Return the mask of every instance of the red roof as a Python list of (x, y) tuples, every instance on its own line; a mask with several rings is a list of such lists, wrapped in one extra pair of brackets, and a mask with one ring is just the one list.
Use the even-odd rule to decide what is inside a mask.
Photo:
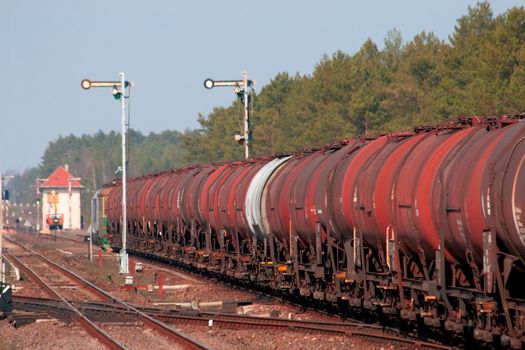
[(39, 187), (42, 188), (68, 188), (71, 178), (71, 187), (74, 188), (83, 188), (83, 187), (78, 180), (73, 180), (75, 177), (63, 167), (59, 166), (47, 179), (45, 179)]

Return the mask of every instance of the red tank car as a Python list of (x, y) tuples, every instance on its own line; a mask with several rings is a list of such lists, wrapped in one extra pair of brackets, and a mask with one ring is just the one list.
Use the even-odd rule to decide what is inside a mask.
[[(356, 138), (315, 150), (219, 165), (194, 166), (128, 180), (128, 250), (133, 253), (161, 256), (290, 294), (323, 301), (351, 313), (387, 316), (415, 329), (427, 326), (433, 333), (457, 335), (469, 340), (468, 347), (480, 343), (520, 349), (525, 338), (525, 291), (521, 284), (525, 274), (525, 125), (522, 114), (514, 117), (464, 117), (433, 127), (420, 128), (410, 132)], [(117, 181), (100, 192), (102, 222), (118, 246), (122, 219), (121, 184)]]
[(315, 202), (316, 216), (312, 215), (308, 216), (309, 225), (311, 229), (316, 228), (319, 221), (323, 233), (325, 232), (335, 239), (342, 240), (342, 234), (337, 228), (334, 218), (334, 211), (332, 206), (332, 202), (334, 186), (332, 186), (335, 173), (347, 159), (353, 157), (366, 142), (363, 138), (354, 140), (349, 140), (341, 145), (341, 147), (334, 148), (326, 154), (327, 156), (312, 175), (312, 180), (308, 186), (308, 190), (307, 201), (310, 203)]
[(254, 234), (250, 228), (248, 222), (246, 215), (246, 201), (248, 189), (254, 177), (264, 165), (268, 163), (270, 159), (262, 158), (264, 159), (258, 159), (245, 165), (242, 170), (237, 171), (225, 184), (222, 190), (224, 194), (223, 199), (227, 198), (227, 202), (226, 206), (230, 224), (229, 228), (233, 231), (238, 232), (243, 239), (247, 240), (251, 240)]
[(151, 204), (151, 201), (158, 202), (159, 217), (160, 217), (162, 221), (172, 223), (177, 221), (180, 217), (178, 208), (176, 205), (176, 195), (179, 184), (183, 178), (184, 170), (172, 171), (164, 177), (155, 181), (155, 184), (152, 186), (149, 201)]
[(231, 164), (223, 165), (217, 169), (214, 173), (213, 172), (204, 184), (202, 188), (201, 199), (201, 212), (213, 229), (219, 231), (226, 227), (222, 220), (221, 211), (225, 209), (219, 207), (219, 201), (220, 203), (219, 195), (223, 186), (233, 174), (238, 167), (239, 163), (235, 164)]
[(319, 178), (320, 173), (316, 171), (327, 157), (332, 154), (321, 151), (317, 151), (305, 158), (305, 162), (300, 162), (306, 166), (296, 167), (298, 171), (296, 177), (291, 183), (290, 197), (288, 202), (292, 232), (295, 232), (301, 240), (307, 246), (316, 246), (317, 230), (316, 223), (319, 221), (317, 217), (317, 211), (315, 207), (315, 187)]
[(502, 140), (494, 150), (491, 156), (488, 170), (489, 186), (483, 202), (485, 211), (490, 218), (489, 225), (497, 234), (497, 238), (503, 242), (509, 253), (525, 262), (525, 219), (524, 215), (525, 207), (525, 126), (523, 122), (512, 127), (508, 127)]
[(188, 184), (188, 187), (185, 192), (186, 205), (188, 209), (188, 213), (187, 216), (194, 220), (197, 220), (201, 226), (206, 227), (206, 221), (200, 214), (200, 207), (201, 195), (204, 186), (209, 177), (217, 170), (218, 166), (207, 166), (202, 168), (193, 178)]
[[(289, 246), (293, 229), (291, 221), (291, 204), (293, 192), (293, 185), (297, 177), (304, 169), (308, 165), (311, 154), (302, 154), (293, 157), (280, 167), (268, 182), (267, 186), (266, 197), (264, 201), (266, 206), (266, 216), (270, 230), (275, 237), (284, 245)], [(304, 236), (300, 238), (304, 241)]]
[(166, 172), (153, 177), (149, 178), (144, 187), (140, 190), (138, 199), (139, 201), (139, 217), (141, 214), (140, 220), (146, 220), (144, 219), (154, 220), (162, 222), (168, 222), (164, 209), (164, 204), (161, 200), (163, 193), (167, 192), (169, 182), (175, 177), (178, 176), (173, 172)]

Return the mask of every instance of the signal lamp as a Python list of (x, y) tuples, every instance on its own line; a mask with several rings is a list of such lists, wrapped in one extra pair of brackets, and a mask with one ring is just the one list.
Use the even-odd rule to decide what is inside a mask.
[(81, 86), (82, 88), (88, 90), (86, 89), (90, 89), (92, 84), (90, 80), (89, 79), (85, 79), (81, 81)]
[(213, 88), (215, 84), (213, 80), (211, 79), (206, 79), (204, 82), (204, 87), (207, 89), (211, 89)]
[(115, 99), (116, 100), (120, 100), (122, 96), (122, 93), (118, 90), (116, 86), (113, 86), (112, 92), (113, 96)]
[(238, 98), (242, 98), (244, 95), (244, 91), (241, 87), (237, 86), (234, 89), (234, 91), (238, 97)]
[(239, 144), (243, 144), (245, 139), (243, 138), (245, 137), (238, 134), (237, 133), (234, 137), (235, 141)]

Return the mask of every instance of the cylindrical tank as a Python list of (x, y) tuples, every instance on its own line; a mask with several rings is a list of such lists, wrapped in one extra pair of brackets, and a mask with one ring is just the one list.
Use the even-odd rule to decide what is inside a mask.
[(158, 220), (157, 209), (154, 204), (151, 203), (152, 199), (153, 190), (158, 182), (162, 181), (168, 174), (163, 173), (161, 174), (151, 175), (145, 178), (141, 185), (141, 188), (137, 189), (134, 187), (138, 204), (137, 205), (138, 207), (136, 216), (136, 220), (141, 221), (154, 221)]
[(160, 216), (163, 221), (172, 224), (177, 224), (177, 217), (180, 217), (177, 207), (173, 208), (173, 198), (175, 190), (181, 180), (183, 176), (184, 170), (180, 168), (179, 170), (172, 172), (164, 179), (159, 182), (153, 188), (155, 198), (158, 198), (160, 212)]
[(212, 202), (213, 193), (210, 194), (211, 186), (215, 184), (218, 178), (222, 176), (229, 168), (225, 165), (221, 165), (210, 174), (203, 184), (201, 190), (198, 210), (199, 216), (202, 221), (207, 223), (211, 223), (212, 218), (211, 218), (213, 210), (213, 200)]
[(487, 213), (490, 218), (490, 222), (497, 233), (508, 253), (518, 257), (525, 263), (525, 146), (525, 123), (522, 121), (510, 126), (505, 127), (506, 133), (493, 152), (488, 173), (489, 177), (489, 187), (488, 194), (483, 203)]
[(374, 187), (373, 198), (374, 216), (376, 220), (378, 228), (380, 232), (386, 232), (388, 226), (392, 224), (394, 219), (394, 214), (391, 209), (392, 205), (393, 187), (400, 171), (403, 166), (405, 159), (414, 147), (417, 147), (421, 140), (425, 138), (425, 134), (413, 135), (408, 134), (404, 136), (408, 139), (403, 140), (403, 135), (397, 135), (398, 145), (389, 155), (384, 161), (383, 164), (377, 172), (377, 180)]
[(288, 203), (289, 208), (292, 232), (295, 232), (306, 246), (314, 246), (316, 243), (316, 232), (317, 212), (315, 206), (315, 188), (319, 179), (320, 173), (317, 171), (325, 160), (332, 155), (331, 152), (326, 152), (326, 150), (319, 150), (306, 157), (297, 170), (295, 178), (291, 178), (285, 185), (291, 186), (290, 197)]
[(285, 156), (285, 157), (273, 159), (262, 167), (253, 178), (246, 192), (246, 199), (245, 203), (246, 213), (246, 218), (251, 231), (259, 240), (264, 240), (269, 234), (265, 226), (263, 218), (263, 210), (265, 207), (263, 201), (263, 193), (268, 181), (274, 172), (288, 160), (289, 160), (291, 156)]
[[(374, 147), (376, 151), (370, 153), (369, 159), (365, 161), (357, 172), (353, 189), (351, 217), (356, 229), (362, 234), (363, 238), (367, 244), (377, 251), (384, 250), (386, 235), (385, 236), (386, 229), (380, 226), (376, 216), (377, 210), (375, 205), (376, 187), (379, 183), (382, 184), (388, 182), (388, 178), (380, 178), (381, 170), (385, 165), (386, 162), (405, 139), (405, 134), (393, 134), (381, 137), (369, 143), (364, 150)], [(387, 174), (387, 177), (392, 177), (396, 174)], [(386, 194), (389, 198), (390, 193)]]
[(230, 218), (231, 229), (237, 232), (245, 239), (250, 239), (254, 234), (250, 228), (247, 217), (247, 209), (246, 205), (248, 190), (252, 181), (256, 175), (270, 160), (269, 158), (260, 158), (254, 160), (247, 165), (248, 171), (238, 172), (239, 176), (232, 176), (229, 183), (225, 184), (223, 191), (228, 192), (228, 186), (231, 186), (228, 196), (228, 215)]
[(186, 205), (184, 205), (187, 209), (187, 214), (188, 218), (195, 219), (201, 225), (206, 226), (206, 222), (200, 213), (200, 208), (201, 194), (203, 190), (204, 185), (210, 176), (212, 174), (217, 170), (218, 166), (214, 165), (208, 166), (203, 166), (193, 177), (190, 182), (186, 183), (187, 189), (184, 191), (185, 195), (183, 199)]
[(439, 174), (441, 179), (432, 190), (432, 202), (435, 203), (434, 218), (437, 228), (444, 235), (447, 252), (458, 262), (466, 262), (469, 254), (477, 261), (481, 261), (483, 242), (483, 231), (488, 228), (480, 201), (484, 195), (483, 176), (484, 169), (487, 165), (487, 161), (495, 146), (503, 134), (502, 130), (497, 130), (489, 133), (484, 127), (472, 128), (473, 132), (453, 152), (449, 152), (443, 160), (443, 165)]
[(146, 213), (144, 210), (144, 218), (150, 218), (152, 214), (155, 220), (162, 222), (168, 222), (167, 218), (163, 214), (163, 204), (161, 201), (162, 193), (167, 190), (166, 185), (173, 177), (176, 177), (176, 173), (170, 171), (159, 174), (150, 180), (147, 185), (142, 191), (140, 197), (143, 204), (144, 202), (144, 209), (147, 200), (149, 211)]
[(332, 238), (341, 239), (341, 235), (334, 222), (334, 212), (332, 204), (332, 200), (334, 188), (333, 184), (335, 171), (341, 168), (342, 164), (349, 158), (353, 157), (367, 141), (363, 139), (352, 139), (342, 143), (340, 148), (333, 149), (332, 153), (327, 155), (314, 174), (311, 181), (308, 185), (307, 206), (311, 206), (314, 201), (317, 216), (309, 215), (308, 220), (310, 228), (315, 230), (317, 225), (317, 219), (322, 226), (322, 233), (330, 234)]
[(145, 177), (140, 177), (138, 178), (130, 179), (127, 184), (127, 219), (131, 221), (132, 220), (136, 220), (138, 216), (138, 193), (145, 181)]
[[(429, 259), (434, 259), (435, 251), (445, 246), (447, 260), (464, 264), (471, 257), (476, 264), (482, 264), (484, 232), (492, 230), (497, 234), (499, 248), (505, 252), (521, 258), (525, 255), (525, 122), (501, 118), (498, 125), (487, 123), (476, 126), (448, 125), (429, 131), (383, 135), (374, 139), (356, 138), (335, 146), (285, 157), (264, 158), (221, 165), (194, 166), (128, 180), (128, 220), (172, 224), (178, 222), (188, 226), (193, 219), (204, 230), (208, 224), (216, 231), (236, 232), (246, 239), (253, 235), (262, 241), (271, 232), (282, 242), (289, 242), (291, 235), (297, 235), (303, 247), (314, 246), (318, 228), (324, 241), (328, 235), (343, 242), (351, 239), (354, 229), (360, 233), (369, 247), (378, 250), (383, 249), (387, 227), (392, 226), (404, 251), (417, 256), (422, 250)], [(105, 212), (111, 221), (118, 224), (122, 215), (121, 184), (118, 180), (106, 191)]]
[(189, 188), (191, 182), (201, 169), (200, 167), (193, 167), (187, 169), (181, 173), (180, 180), (173, 189), (172, 194), (171, 192), (172, 197), (170, 202), (171, 206), (170, 214), (170, 219), (174, 222), (180, 217), (183, 223), (190, 227), (192, 216), (188, 198), (187, 197)]
[(352, 238), (353, 231), (356, 226), (356, 221), (353, 208), (356, 204), (357, 198), (356, 188), (357, 180), (360, 171), (367, 162), (378, 152), (385, 146), (388, 137), (384, 136), (369, 142), (363, 142), (357, 147), (351, 145), (349, 150), (341, 149), (349, 155), (340, 161), (335, 171), (328, 198), (332, 216), (331, 221), (338, 237), (345, 241)]
[(218, 232), (226, 227), (225, 223), (223, 223), (220, 211), (219, 202), (220, 200), (219, 195), (225, 183), (241, 163), (237, 162), (238, 163), (226, 164), (221, 166), (211, 174), (209, 178), (205, 182), (202, 187), (200, 207), (201, 214), (216, 232)]
[(434, 235), (428, 235), (418, 229), (415, 218), (418, 214), (417, 207), (417, 185), (426, 162), (436, 148), (450, 136), (450, 133), (444, 132), (433, 131), (426, 134), (419, 144), (411, 150), (405, 159), (402, 167), (395, 181), (391, 206), (393, 221), (393, 227), (397, 234), (398, 239), (406, 251), (413, 255), (418, 256), (420, 249), (424, 250), (426, 256), (433, 259), (435, 254), (435, 249), (438, 245), (438, 237)]
[(223, 185), (218, 189), (218, 201), (219, 215), (223, 228), (232, 233), (237, 231), (236, 214), (235, 195), (238, 190), (239, 184), (244, 177), (248, 176), (254, 165), (251, 161), (250, 162), (242, 163), (235, 166), (230, 176), (225, 180)]
[(122, 213), (122, 189), (120, 181), (114, 185), (113, 189), (109, 192), (108, 196), (107, 205), (107, 214), (109, 219), (114, 223), (119, 223), (121, 219)]
[(291, 221), (290, 204), (293, 191), (293, 185), (299, 175), (308, 165), (312, 153), (305, 153), (294, 156), (276, 171), (273, 176), (269, 179), (265, 193), (265, 203), (266, 209), (264, 215), (268, 223), (267, 226), (276, 237), (283, 243), (288, 242), (293, 229)]
[[(440, 245), (440, 232), (442, 232), (443, 238), (449, 233), (441, 230), (436, 219), (439, 217), (440, 205), (440, 198), (433, 196), (434, 191), (439, 191), (443, 182), (442, 171), (447, 156), (460, 150), (464, 144), (468, 143), (477, 128), (467, 128), (463, 130), (452, 132), (446, 132), (443, 136), (438, 133), (435, 138), (445, 137), (440, 143), (432, 148), (424, 158), (419, 172), (418, 173), (413, 193), (413, 199), (412, 220), (417, 231), (422, 234), (421, 243), (426, 252), (427, 256), (433, 261), (436, 252), (441, 246), (445, 247), (445, 257), (450, 260), (448, 245)], [(429, 136), (431, 139), (435, 136)]]

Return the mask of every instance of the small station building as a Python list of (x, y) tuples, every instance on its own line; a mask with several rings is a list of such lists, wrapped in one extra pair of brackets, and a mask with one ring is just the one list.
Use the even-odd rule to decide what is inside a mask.
[(61, 218), (61, 229), (70, 230), (81, 229), (81, 192), (83, 188), (80, 182), (80, 178), (75, 177), (69, 172), (68, 165), (60, 166), (46, 179), (39, 181), (38, 185), (40, 198), (40, 202), (42, 206), (41, 217), (41, 232), (49, 232), (50, 228), (48, 221), (48, 217), (54, 217)]

